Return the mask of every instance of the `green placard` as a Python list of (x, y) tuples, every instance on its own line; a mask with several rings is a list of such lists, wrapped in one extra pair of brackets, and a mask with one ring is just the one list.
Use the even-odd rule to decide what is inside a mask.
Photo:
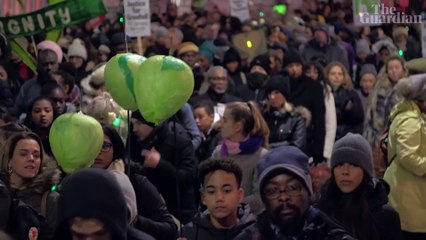
[(0, 32), (3, 32), (9, 39), (25, 36), (33, 35), (43, 31), (47, 32), (56, 29), (60, 29), (70, 25), (74, 25), (86, 20), (91, 19), (104, 14), (107, 12), (102, 0), (67, 0), (46, 7), (37, 11), (26, 14), (8, 17), (4, 17), (0, 18)]

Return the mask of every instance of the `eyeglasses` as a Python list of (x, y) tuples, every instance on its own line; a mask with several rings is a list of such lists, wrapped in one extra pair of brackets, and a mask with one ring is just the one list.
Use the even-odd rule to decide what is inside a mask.
[(213, 81), (226, 81), (227, 79), (226, 75), (225, 77), (210, 77), (209, 79)]
[(268, 187), (265, 189), (264, 193), (267, 199), (273, 200), (279, 198), (283, 192), (287, 194), (292, 197), (296, 197), (300, 195), (302, 193), (303, 187), (302, 188), (301, 184), (294, 184), (296, 185), (291, 185), (282, 190), (280, 190), (278, 186), (274, 186)]
[(104, 142), (103, 143), (101, 148), (101, 152), (107, 152), (111, 149), (113, 145), (112, 143)]

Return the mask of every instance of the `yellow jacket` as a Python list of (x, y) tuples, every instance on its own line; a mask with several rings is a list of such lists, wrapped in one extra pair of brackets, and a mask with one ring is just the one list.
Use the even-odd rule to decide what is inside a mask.
[(414, 101), (410, 100), (404, 99), (392, 108), (391, 117), (392, 123), (389, 132), (388, 159), (394, 158), (391, 164), (385, 173), (384, 178), (389, 184), (391, 189), (389, 195), (389, 203), (400, 215), (402, 230), (410, 232), (419, 232), (426, 233), (426, 114), (422, 113)]

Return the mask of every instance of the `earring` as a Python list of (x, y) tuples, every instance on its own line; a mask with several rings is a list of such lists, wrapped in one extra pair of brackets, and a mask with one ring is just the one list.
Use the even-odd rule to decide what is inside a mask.
[(13, 170), (9, 165), (8, 167), (8, 173), (10, 176), (13, 172)]

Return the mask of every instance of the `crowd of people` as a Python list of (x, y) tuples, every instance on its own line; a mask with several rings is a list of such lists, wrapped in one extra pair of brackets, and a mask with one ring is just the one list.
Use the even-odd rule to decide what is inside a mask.
[[(124, 23), (107, 21), (96, 27), (85, 24), (66, 27), (59, 42), (47, 41), (42, 34), (18, 41), (37, 59), (37, 72), (33, 72), (13, 53), (7, 36), (0, 35), (0, 239), (187, 239), (324, 239), (409, 240), (426, 239), (426, 147), (426, 61), (421, 55), (417, 26), (391, 24), (357, 27), (352, 24), (352, 8), (342, 3), (321, 3), (311, 0), (300, 10), (289, 10), (281, 19), (254, 23), (225, 15), (215, 8), (208, 11), (198, 10), (178, 16), (176, 6), (170, 3), (164, 15), (153, 14), (151, 18), (151, 36), (143, 39), (143, 52), (136, 40), (125, 36)], [(118, 53), (136, 52), (147, 57), (155, 55), (171, 55), (184, 61), (192, 70), (195, 82), (192, 96), (172, 117), (158, 124), (150, 122), (137, 110), (129, 113), (113, 100), (105, 84), (104, 73), (106, 62)], [(103, 130), (103, 144), (93, 164), (66, 175), (56, 160), (51, 148), (49, 133), (54, 120), (62, 114), (80, 112), (98, 120)], [(242, 50), (233, 37), (237, 34), (257, 31), (265, 40), (266, 50), (252, 55)], [(328, 175), (318, 181), (313, 171), (320, 167), (328, 170)]]

